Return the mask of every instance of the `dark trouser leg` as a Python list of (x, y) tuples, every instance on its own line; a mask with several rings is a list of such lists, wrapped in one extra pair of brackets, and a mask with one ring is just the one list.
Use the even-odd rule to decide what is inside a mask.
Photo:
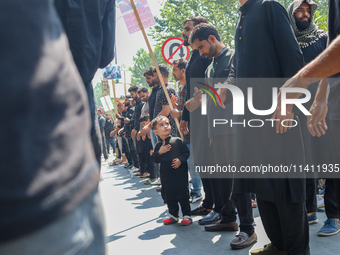
[(234, 196), (235, 202), (236, 207), (239, 215), (240, 221), (240, 231), (243, 232), (247, 233), (250, 237), (254, 232), (254, 228), (253, 223), (254, 222), (252, 205), (251, 200), (251, 195), (252, 194), (248, 193), (247, 194)]
[(116, 148), (118, 148), (118, 158), (121, 158), (122, 157), (121, 153), (122, 153), (119, 148), (118, 142), (118, 138), (117, 136), (116, 144)]
[(338, 209), (335, 197), (334, 180), (335, 179), (326, 179), (326, 184), (324, 196), (325, 211), (327, 218), (340, 218), (340, 214)]
[(211, 186), (213, 192), (214, 202), (215, 202), (214, 209), (215, 212), (219, 213), (221, 212), (224, 205), (223, 200), (221, 189), (221, 183), (220, 179), (215, 178), (211, 178), (210, 180)]
[(107, 149), (106, 146), (106, 142), (105, 137), (102, 133), (102, 151), (105, 159), (108, 159)]
[(146, 171), (146, 162), (145, 162), (146, 160), (144, 155), (142, 154), (144, 153), (140, 153), (138, 154), (139, 158), (139, 165), (140, 165), (139, 170), (142, 174), (143, 173)]
[(279, 203), (264, 201), (258, 198), (258, 206), (262, 222), (267, 235), (272, 243), (277, 249), (286, 251), (290, 255), (309, 255), (309, 229), (305, 204), (305, 202), (296, 203), (286, 202), (277, 202)]
[(130, 151), (132, 158), (135, 167), (139, 168), (139, 160), (136, 150), (133, 140), (130, 136), (128, 139), (128, 140)]
[(223, 201), (224, 205), (221, 211), (222, 217), (222, 222), (224, 223), (228, 223), (233, 222), (238, 218), (236, 217), (237, 213), (235, 207), (235, 202), (234, 200), (230, 200), (230, 196), (232, 187), (232, 179), (222, 179), (220, 180), (221, 184), (221, 190), (223, 197)]
[(107, 152), (109, 155), (110, 151), (110, 137), (106, 137), (106, 144)]
[[(332, 162), (334, 164), (339, 164), (340, 162), (340, 121), (331, 121), (331, 125), (330, 129), (331, 135), (331, 144)], [(333, 179), (334, 182), (335, 194), (337, 205), (338, 211), (340, 211), (340, 179)]]
[(191, 212), (190, 203), (188, 198), (184, 199), (180, 199), (179, 201), (183, 215), (184, 216), (191, 216)]
[(86, 90), (88, 98), (91, 120), (91, 129), (90, 134), (93, 147), (96, 159), (99, 165), (100, 168), (101, 166), (101, 147), (100, 130), (99, 125), (97, 119), (97, 114), (93, 89), (92, 83), (88, 81), (85, 85)]
[(179, 218), (178, 211), (179, 213), (179, 208), (178, 201), (176, 200), (169, 200), (171, 201), (166, 201), (168, 208), (170, 216), (171, 215), (177, 218), (178, 216)]
[(147, 157), (147, 165), (146, 163), (147, 168), (146, 168), (147, 170), (150, 174), (150, 179), (155, 179), (156, 177), (156, 165), (153, 160), (153, 157), (148, 154)]
[(122, 145), (123, 154), (124, 152), (126, 157), (128, 161), (128, 162), (130, 165), (133, 164), (133, 163), (131, 155), (129, 148), (129, 146), (127, 140), (128, 139), (122, 138), (122, 142), (123, 146)]
[(114, 136), (109, 138), (110, 144), (112, 146), (113, 150), (113, 155), (115, 152), (116, 147), (115, 144), (115, 140), (114, 142), (115, 137)]
[(210, 181), (211, 180), (207, 178), (203, 178), (201, 179), (202, 181), (203, 187), (205, 194), (205, 198), (204, 198), (202, 206), (205, 208), (210, 209), (212, 209), (214, 204), (214, 198), (212, 189)]
[(309, 213), (316, 212), (317, 210), (316, 191), (316, 180), (313, 178), (307, 178), (306, 181), (306, 203), (307, 213)]

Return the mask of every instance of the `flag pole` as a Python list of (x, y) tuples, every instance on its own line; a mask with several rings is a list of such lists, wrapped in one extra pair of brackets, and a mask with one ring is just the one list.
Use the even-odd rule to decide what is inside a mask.
[[(153, 61), (156, 71), (161, 83), (161, 87), (163, 88), (164, 92), (170, 107), (170, 110), (173, 110), (174, 108), (173, 106), (167, 90), (163, 79), (156, 60), (152, 49), (145, 31), (144, 27), (142, 23), (136, 7), (134, 1), (135, 0), (130, 0), (131, 4), (132, 7), (136, 17), (138, 23), (141, 30), (146, 43), (151, 57)], [(183, 139), (183, 135), (180, 131), (180, 128), (178, 118), (174, 118), (178, 131), (182, 139)]]

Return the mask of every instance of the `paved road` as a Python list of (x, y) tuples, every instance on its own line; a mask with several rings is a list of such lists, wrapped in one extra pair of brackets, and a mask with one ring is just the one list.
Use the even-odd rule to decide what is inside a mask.
[[(131, 178), (126, 170), (121, 166), (110, 167), (106, 162), (102, 164), (102, 180), (100, 183), (100, 189), (103, 201), (106, 218), (107, 228), (107, 249), (109, 255), (128, 255), (132, 254), (141, 255), (173, 255), (177, 254), (182, 255), (220, 254), (241, 255), (247, 255), (252, 248), (259, 248), (268, 243), (269, 241), (263, 229), (257, 209), (254, 209), (254, 214), (256, 225), (256, 232), (258, 236), (258, 241), (254, 246), (247, 249), (239, 250), (231, 250), (229, 244), (236, 234), (235, 232), (205, 232), (203, 227), (196, 222), (202, 217), (195, 215), (193, 224), (185, 227), (178, 224), (163, 226), (162, 221), (167, 215), (167, 208), (162, 199), (159, 193), (155, 191), (156, 186), (148, 186), (143, 184), (144, 180), (138, 177)], [(340, 234), (329, 237), (318, 237), (317, 233), (326, 219), (325, 212), (318, 212), (319, 223), (310, 226), (310, 239), (311, 254), (334, 255), (340, 254)], [(192, 205), (192, 209), (198, 205), (198, 203)]]

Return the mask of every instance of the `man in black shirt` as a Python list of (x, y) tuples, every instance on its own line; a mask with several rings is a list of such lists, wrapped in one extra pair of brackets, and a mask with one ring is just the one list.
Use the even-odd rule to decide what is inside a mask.
[[(98, 166), (89, 135), (91, 127), (90, 111), (85, 90), (68, 46), (67, 36), (63, 30), (52, 1), (34, 1), (13, 0), (2, 2), (0, 10), (0, 76), (5, 86), (0, 86), (0, 103), (2, 111), (0, 113), (0, 131), (0, 254), (57, 254), (74, 253), (74, 246), (79, 254), (105, 254), (105, 239), (102, 209), (97, 190), (99, 178)], [(20, 76), (16, 71), (20, 65)], [(18, 111), (20, 111), (20, 118), (16, 117)]]
[[(317, 8), (317, 4), (311, 0), (297, 0), (292, 2), (287, 9), (288, 15), (297, 40), (302, 51), (305, 63), (307, 64), (317, 57), (327, 46), (328, 34), (324, 31), (319, 29), (314, 23), (314, 15)], [(308, 163), (315, 166), (331, 163), (330, 138), (330, 133), (328, 132), (321, 138), (311, 136), (309, 132), (304, 133), (304, 140), (306, 152), (310, 147), (311, 153), (305, 153), (312, 156), (307, 160)], [(331, 226), (336, 226), (335, 222), (339, 221), (340, 215), (336, 203), (334, 192), (334, 181), (330, 178), (326, 178), (326, 187), (324, 196), (325, 210), (327, 217), (327, 219), (324, 225), (317, 234), (321, 236), (329, 236), (338, 233), (338, 229)], [(316, 179), (306, 178), (306, 203), (309, 223), (317, 223), (318, 221), (316, 214), (317, 207), (316, 194)], [(313, 83), (307, 88), (311, 93), (311, 98), (315, 97), (318, 85), (318, 83)], [(310, 101), (304, 104), (306, 109), (310, 109), (313, 102), (311, 99)], [(302, 129), (307, 129), (307, 124), (302, 124)], [(329, 125), (329, 117), (327, 114), (326, 121)], [(328, 83), (326, 79), (322, 79), (322, 83)], [(306, 119), (306, 117), (300, 115), (301, 118)]]
[[(153, 113), (154, 118), (158, 116), (164, 116), (168, 118), (171, 126), (171, 130), (170, 135), (174, 137), (178, 136), (177, 127), (177, 126), (173, 117), (171, 116), (169, 103), (165, 95), (163, 88), (159, 85), (160, 89), (157, 92), (155, 101), (154, 114)], [(169, 84), (168, 83), (169, 70), (168, 69), (165, 64), (160, 64), (159, 67), (164, 83), (170, 98), (173, 95), (177, 97), (178, 97), (177, 93), (173, 86)], [(155, 69), (154, 72), (154, 76), (157, 84), (160, 84), (160, 78), (157, 73)]]
[(104, 130), (105, 130), (105, 135), (107, 150), (108, 154), (110, 154), (110, 145), (112, 146), (113, 150), (113, 154), (114, 154), (116, 149), (115, 142), (115, 136), (114, 134), (111, 138), (110, 134), (114, 129), (114, 124), (112, 119), (111, 118), (109, 113), (106, 113), (105, 117), (106, 119)]
[[(330, 89), (329, 98), (328, 95), (328, 87), (326, 83), (320, 83), (312, 106), (310, 110), (311, 116), (308, 117), (308, 128), (312, 136), (318, 136), (325, 135), (328, 126), (326, 123), (327, 110), (329, 109), (330, 124), (332, 162), (336, 166), (340, 161), (340, 131), (340, 76), (340, 18), (340, 0), (329, 0), (329, 39), (330, 45), (314, 60), (302, 69), (290, 80), (285, 85), (285, 87), (292, 88), (296, 87), (307, 88), (311, 83), (319, 81), (321, 77), (330, 77), (328, 80)], [(336, 174), (334, 181), (338, 209), (340, 209), (340, 180)], [(278, 101), (278, 105), (276, 113), (278, 119), (281, 119), (285, 117), (280, 115), (280, 101)], [(289, 98), (298, 98), (301, 94), (292, 92)], [(290, 105), (287, 111), (291, 111)], [(337, 223), (335, 226), (340, 227)], [(328, 105), (327, 102), (327, 96), (328, 98)]]
[(80, 74), (87, 92), (92, 123), (92, 127), (90, 133), (95, 152), (99, 165), (100, 163), (101, 151), (99, 130), (96, 119), (96, 111), (93, 87), (91, 82), (98, 68), (104, 68), (111, 62), (114, 57), (115, 25), (116, 18), (115, 11), (115, 0), (102, 0), (98, 1), (90, 0), (55, 0), (54, 4), (63, 25), (68, 38), (73, 58)]
[[(229, 79), (237, 78), (236, 85), (240, 88), (244, 95), (247, 95), (248, 87), (253, 87), (253, 103), (257, 109), (270, 109), (272, 105), (271, 91), (273, 87), (280, 87), (281, 80), (277, 79), (272, 79), (269, 84), (262, 78), (289, 78), (301, 68), (303, 64), (302, 54), (296, 40), (290, 25), (287, 13), (284, 7), (276, 1), (250, 0), (240, 0), (241, 6), (238, 12), (240, 16), (236, 26), (235, 35), (235, 72)], [(309, 254), (309, 235), (307, 217), (305, 205), (305, 179), (287, 179), (283, 178), (255, 179), (235, 179), (234, 193), (257, 193), (258, 206), (264, 228), (272, 243), (261, 250), (252, 251), (251, 253), (276, 252), (284, 251), (290, 254)], [(236, 166), (258, 166), (262, 164), (281, 165), (296, 164), (304, 164), (303, 145), (299, 128), (292, 128), (284, 136), (277, 134), (271, 125), (265, 125), (259, 128), (255, 128), (248, 125), (237, 125), (236, 143), (237, 143)], [(236, 115), (238, 121), (256, 119), (266, 120), (271, 118), (271, 115), (259, 116), (246, 109), (243, 115)], [(221, 89), (221, 97), (224, 102), (227, 95), (225, 89)], [(249, 80), (239, 78), (260, 78), (251, 80), (251, 85)], [(284, 144), (284, 146), (274, 146), (277, 144)]]
[(127, 141), (128, 149), (129, 153), (126, 155), (129, 155), (128, 159), (131, 158), (133, 162), (133, 165), (129, 159), (129, 163), (131, 164), (125, 166), (126, 168), (130, 168), (134, 166), (139, 169), (139, 160), (135, 146), (132, 138), (131, 135), (132, 130), (134, 126), (134, 122), (133, 117), (135, 113), (135, 111), (133, 107), (130, 103), (125, 103), (126, 110), (124, 122), (124, 128), (126, 140)]
[[(195, 17), (191, 16), (187, 18), (183, 21), (184, 28), (182, 32), (183, 37), (185, 46), (190, 46), (192, 50), (190, 59), (187, 64), (185, 72), (187, 88), (187, 93), (186, 100), (190, 99), (193, 93), (190, 93), (190, 78), (204, 78), (204, 74), (207, 67), (211, 61), (205, 57), (200, 55), (197, 49), (192, 45), (188, 42), (190, 35), (194, 27), (199, 24), (204, 23), (208, 23), (207, 19), (199, 16)], [(188, 124), (190, 120), (190, 115), (188, 109), (185, 107), (183, 110), (181, 123), (180, 124), (181, 133), (186, 134), (189, 132), (188, 128)]]
[(136, 138), (136, 134), (139, 132), (140, 128), (140, 119), (142, 108), (144, 104), (140, 98), (139, 97), (137, 92), (139, 88), (136, 84), (135, 86), (131, 86), (128, 90), (131, 96), (135, 103), (135, 109), (133, 117), (133, 125), (131, 133), (131, 139), (135, 141), (136, 147), (136, 151), (138, 155), (140, 169), (141, 174), (142, 173), (146, 170), (142, 168), (144, 166), (140, 164), (140, 161), (142, 157), (142, 155), (143, 141), (141, 140), (138, 141)]
[(104, 156), (106, 162), (108, 159), (108, 154), (106, 145), (105, 134), (105, 118), (101, 115), (103, 115), (103, 109), (99, 107), (97, 109), (98, 118), (99, 128), (100, 126), (100, 131), (102, 142), (102, 152)]
[[(245, 194), (235, 197), (234, 201), (230, 200), (230, 197), (232, 189), (233, 179), (227, 176), (219, 178), (209, 178), (214, 195), (215, 201), (215, 207), (214, 211), (221, 215), (222, 219), (215, 224), (206, 226), (204, 230), (211, 231), (223, 231), (238, 230), (238, 225), (236, 219), (236, 205), (240, 220), (240, 231), (230, 245), (234, 249), (239, 249), (247, 247), (256, 242), (257, 238), (253, 225), (254, 221), (252, 211), (250, 194)], [(235, 129), (231, 127), (219, 125), (215, 127), (212, 124), (214, 119), (218, 119), (223, 118), (228, 119), (232, 119), (233, 108), (232, 103), (228, 104), (225, 109), (215, 106), (213, 100), (208, 99), (208, 111), (207, 115), (208, 121), (208, 132), (205, 137), (199, 137), (195, 136), (195, 127), (200, 126), (201, 118), (195, 119), (191, 119), (193, 139), (200, 139), (208, 141), (206, 146), (201, 153), (194, 155), (194, 158), (204, 158), (205, 155), (211, 153), (208, 157), (212, 157), (215, 165), (225, 166), (234, 164), (235, 144)], [(222, 83), (228, 78), (230, 69), (233, 69), (233, 59), (234, 51), (229, 49), (229, 47), (224, 45), (216, 28), (209, 24), (202, 23), (196, 26), (192, 32), (190, 39), (191, 43), (198, 49), (200, 54), (212, 60), (206, 71), (206, 81), (211, 87), (215, 87), (215, 84)], [(217, 204), (217, 200), (221, 200), (223, 207)], [(208, 165), (208, 158), (205, 163)]]

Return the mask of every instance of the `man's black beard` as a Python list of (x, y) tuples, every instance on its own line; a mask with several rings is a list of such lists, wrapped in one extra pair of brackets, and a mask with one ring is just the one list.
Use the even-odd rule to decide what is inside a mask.
[(185, 46), (189, 46), (190, 45), (187, 40), (184, 39), (183, 45)]
[(301, 21), (296, 19), (296, 25), (299, 31), (302, 31), (306, 29), (310, 26), (310, 19), (307, 21)]

